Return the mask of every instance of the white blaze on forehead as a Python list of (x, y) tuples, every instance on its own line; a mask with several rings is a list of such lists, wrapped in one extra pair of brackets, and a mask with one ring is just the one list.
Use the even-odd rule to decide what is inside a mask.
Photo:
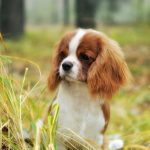
[(78, 29), (75, 34), (72, 38), (70, 42), (69, 43), (69, 55), (61, 62), (60, 71), (59, 69), (60, 75), (61, 76), (65, 75), (65, 73), (62, 67), (62, 65), (63, 63), (68, 61), (72, 63), (73, 65), (73, 67), (72, 67), (70, 72), (68, 73), (69, 75), (72, 79), (76, 79), (77, 81), (77, 79), (81, 65), (77, 57), (76, 52), (81, 40), (86, 33), (87, 30), (83, 29)]
[(76, 34), (75, 35), (71, 40), (69, 44), (69, 49), (70, 53), (75, 53), (80, 43), (80, 41), (85, 34), (86, 34), (86, 30), (84, 29), (78, 29)]

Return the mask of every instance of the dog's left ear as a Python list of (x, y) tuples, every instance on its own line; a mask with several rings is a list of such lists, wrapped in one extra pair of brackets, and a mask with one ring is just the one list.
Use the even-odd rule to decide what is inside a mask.
[(127, 82), (130, 76), (130, 73), (127, 65), (124, 59), (123, 53), (122, 52), (120, 48), (116, 42), (110, 39), (104, 35), (102, 34), (100, 34), (98, 38), (97, 45), (98, 43), (98, 49), (99, 53), (96, 59), (93, 63), (89, 69), (88, 73), (87, 84), (88, 82), (88, 87), (92, 95), (97, 96), (99, 96), (105, 99), (107, 99), (111, 98), (114, 93), (123, 85)]

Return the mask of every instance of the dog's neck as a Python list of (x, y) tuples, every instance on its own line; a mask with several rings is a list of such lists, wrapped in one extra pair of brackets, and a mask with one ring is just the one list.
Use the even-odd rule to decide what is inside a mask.
[(80, 101), (82, 97), (82, 101), (86, 101), (95, 99), (92, 97), (91, 96), (88, 90), (87, 85), (86, 83), (79, 82), (75, 82), (61, 81), (58, 93), (58, 95), (61, 94), (61, 95), (65, 95), (69, 98), (70, 97), (72, 99), (76, 99), (78, 102), (78, 98)]

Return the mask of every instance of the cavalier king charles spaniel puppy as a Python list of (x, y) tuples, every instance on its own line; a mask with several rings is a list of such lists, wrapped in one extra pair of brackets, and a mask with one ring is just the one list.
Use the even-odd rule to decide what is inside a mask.
[[(64, 35), (58, 44), (57, 48), (54, 54), (52, 61), (51, 71), (48, 80), (48, 85), (50, 90), (53, 91), (58, 87), (58, 92), (56, 98), (56, 102), (60, 105), (60, 109), (58, 117), (58, 123), (60, 127), (66, 129), (66, 128), (70, 129), (85, 139), (91, 140), (99, 144), (99, 146), (103, 146), (104, 142), (104, 134), (107, 128), (110, 116), (110, 113), (108, 101), (119, 89), (123, 85), (127, 82), (130, 74), (122, 52), (120, 48), (117, 43), (102, 33), (91, 29), (78, 29)], [(60, 150), (64, 150), (69, 149), (63, 145), (57, 149)]]

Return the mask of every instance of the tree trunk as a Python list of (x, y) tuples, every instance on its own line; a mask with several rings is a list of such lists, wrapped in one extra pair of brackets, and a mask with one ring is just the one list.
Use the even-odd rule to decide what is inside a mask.
[(1, 7), (1, 0), (0, 1), (0, 33), (1, 31), (1, 20), (2, 16)]
[(1, 28), (2, 34), (3, 34), (5, 38), (14, 38), (19, 36), (23, 34), (24, 28), (24, 0), (2, 0), (1, 7), (1, 18), (2, 16), (1, 23)]
[(69, 25), (69, 0), (64, 0), (64, 25)]
[(96, 26), (95, 16), (97, 7), (99, 3), (98, 4), (99, 0), (76, 0), (75, 9), (76, 15), (76, 25), (77, 27), (90, 28), (95, 28)]
[[(108, 13), (107, 20), (107, 24), (115, 24), (114, 16), (115, 14), (118, 10), (119, 4), (119, 0), (108, 0)], [(121, 2), (122, 2), (122, 1), (121, 0)]]

